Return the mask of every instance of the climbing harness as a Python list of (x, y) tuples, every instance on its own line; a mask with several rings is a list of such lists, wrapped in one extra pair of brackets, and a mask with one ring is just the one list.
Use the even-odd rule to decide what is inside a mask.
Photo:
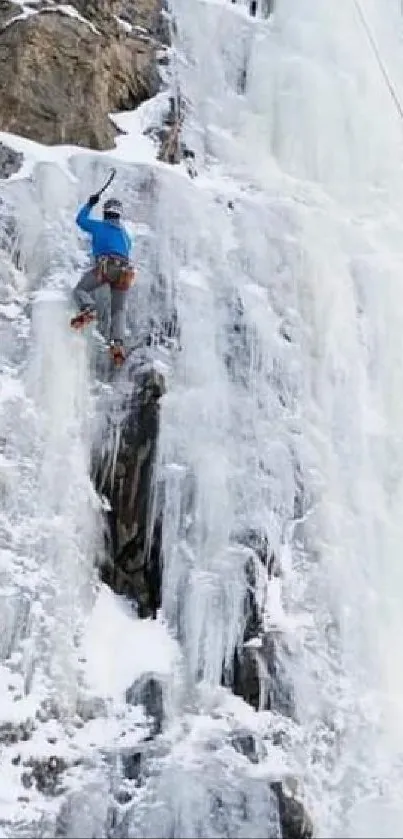
[(361, 5), (360, 0), (353, 0), (353, 2), (363, 27), (365, 31), (373, 53), (380, 70), (395, 106), (400, 117), (403, 121), (403, 108), (398, 95), (392, 82), (388, 72), (380, 54), (379, 49), (374, 36), (371, 30)]
[(130, 262), (122, 257), (111, 255), (107, 255), (99, 258), (96, 264), (97, 278), (100, 283), (108, 283), (118, 290), (127, 291), (133, 285), (135, 278), (135, 271)]

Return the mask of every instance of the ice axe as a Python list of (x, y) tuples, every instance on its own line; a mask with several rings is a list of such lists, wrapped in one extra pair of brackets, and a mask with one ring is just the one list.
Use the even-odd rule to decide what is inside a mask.
[(100, 197), (104, 191), (108, 188), (114, 178), (116, 174), (116, 169), (113, 167), (107, 179), (104, 184), (97, 193), (95, 193), (89, 197), (88, 204), (91, 207), (95, 206), (98, 202)]
[(116, 168), (112, 167), (111, 171), (107, 179), (102, 187), (98, 190), (97, 195), (101, 196), (103, 192), (105, 192), (112, 182), (116, 174)]

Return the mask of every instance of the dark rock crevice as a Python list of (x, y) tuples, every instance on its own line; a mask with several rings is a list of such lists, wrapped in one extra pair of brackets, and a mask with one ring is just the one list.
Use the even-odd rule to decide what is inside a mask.
[(101, 570), (101, 577), (118, 595), (125, 595), (136, 602), (139, 617), (156, 616), (161, 596), (162, 542), (162, 511), (159, 505), (158, 492), (155, 483), (155, 465), (159, 428), (159, 400), (165, 389), (163, 377), (152, 368), (142, 373), (138, 370), (136, 386), (133, 390), (120, 427), (119, 436), (111, 448), (110, 439), (104, 450), (94, 454), (93, 478), (96, 489), (109, 503), (106, 526), (110, 552)]

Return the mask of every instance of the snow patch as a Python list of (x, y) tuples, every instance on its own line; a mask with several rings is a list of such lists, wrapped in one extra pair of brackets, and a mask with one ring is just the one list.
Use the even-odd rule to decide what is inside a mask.
[(55, 288), (52, 286), (48, 286), (43, 288), (42, 288), (35, 292), (32, 299), (34, 304), (36, 303), (61, 302), (67, 302), (68, 298), (66, 293), (59, 289)]
[(124, 29), (127, 33), (131, 33), (133, 27), (129, 22), (124, 19), (123, 19), (116, 15), (114, 15), (114, 18), (122, 29)]
[(13, 320), (19, 316), (21, 312), (20, 306), (15, 303), (11, 303), (7, 304), (0, 304), (0, 316), (2, 316), (8, 320)]
[[(75, 8), (69, 4), (59, 4), (39, 9), (33, 9), (20, 0), (13, 0), (13, 2), (19, 5), (22, 10), (21, 14), (17, 15), (6, 22), (3, 28), (4, 31), (17, 21), (24, 20), (35, 15), (42, 14), (56, 13), (59, 12), (64, 15), (78, 20), (82, 23), (90, 28), (94, 33), (99, 34), (99, 32), (91, 22), (80, 14)], [(38, 2), (38, 0), (32, 0), (31, 5)]]
[(178, 648), (168, 633), (166, 628), (159, 620), (137, 619), (128, 601), (116, 595), (106, 586), (102, 586), (86, 628), (83, 640), (83, 654), (86, 660), (86, 676), (89, 686), (101, 696), (120, 698), (136, 679), (144, 673), (151, 673), (166, 677), (170, 673), (178, 653)]
[(208, 284), (205, 279), (202, 273), (195, 269), (186, 268), (180, 269), (179, 275), (179, 282), (190, 286), (204, 290), (208, 290)]

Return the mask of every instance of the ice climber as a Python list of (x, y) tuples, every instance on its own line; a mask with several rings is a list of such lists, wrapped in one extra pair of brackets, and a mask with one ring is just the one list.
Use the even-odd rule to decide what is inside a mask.
[(111, 315), (110, 320), (110, 348), (112, 357), (117, 364), (122, 363), (125, 357), (124, 346), (124, 337), (126, 317), (127, 292), (134, 280), (134, 271), (130, 259), (132, 244), (131, 238), (121, 221), (122, 205), (120, 201), (114, 198), (107, 199), (103, 206), (103, 220), (90, 218), (91, 209), (98, 203), (100, 196), (96, 193), (90, 196), (86, 204), (80, 209), (76, 218), (77, 225), (92, 236), (92, 249), (93, 265), (84, 273), (73, 291), (74, 298), (79, 308), (79, 313), (70, 321), (72, 328), (79, 329), (95, 319), (97, 315), (94, 294), (95, 290), (106, 283), (110, 286)]

